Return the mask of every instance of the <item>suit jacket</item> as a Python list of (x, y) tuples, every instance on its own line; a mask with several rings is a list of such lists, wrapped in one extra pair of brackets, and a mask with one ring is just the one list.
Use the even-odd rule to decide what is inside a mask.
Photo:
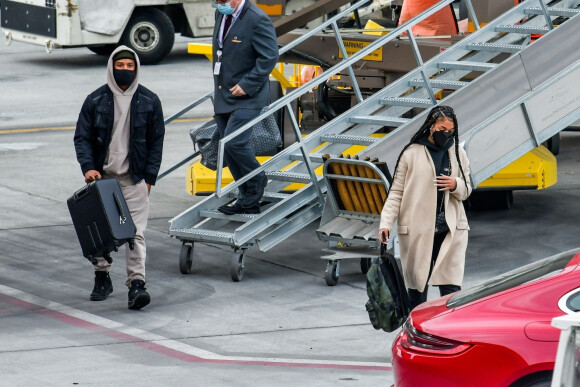
[[(399, 219), (397, 228), (404, 279), (406, 287), (423, 291), (427, 282), (431, 261), (437, 205), (437, 187), (433, 184), (436, 174), (434, 165), (428, 150), (424, 145), (412, 144), (401, 155), (393, 183), (381, 214), (380, 228), (391, 230), (396, 219)], [(431, 285), (462, 285), (469, 226), (462, 202), (471, 194), (469, 162), (463, 148), (459, 147), (459, 158), (467, 181), (464, 182), (455, 154), (455, 145), (448, 149), (451, 166), (451, 176), (456, 179), (457, 187), (453, 192), (445, 191), (445, 218), (450, 230), (442, 245), (429, 281)]]
[[(230, 113), (235, 110), (241, 108), (261, 109), (270, 103), (269, 82), (269, 75), (278, 61), (278, 45), (274, 28), (270, 19), (261, 9), (248, 0), (246, 0), (237, 20), (232, 24), (223, 42), (220, 75), (214, 75), (214, 110), (216, 114)], [(217, 51), (219, 47), (219, 33), (222, 22), (223, 15), (216, 11), (213, 38), (213, 70), (218, 59)], [(228, 90), (237, 84), (245, 91), (247, 95), (235, 98)]]

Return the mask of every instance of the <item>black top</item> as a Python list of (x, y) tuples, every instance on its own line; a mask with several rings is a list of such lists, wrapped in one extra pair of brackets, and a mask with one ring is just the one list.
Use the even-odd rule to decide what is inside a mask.
[[(442, 148), (435, 144), (430, 143), (427, 137), (423, 137), (417, 141), (418, 143), (426, 146), (433, 161), (435, 167), (436, 177), (442, 174), (450, 176), (451, 172), (451, 169), (449, 157), (448, 150), (454, 143), (454, 141), (450, 141), (446, 148)], [(439, 206), (443, 198), (443, 191), (437, 190), (437, 212), (439, 212)]]

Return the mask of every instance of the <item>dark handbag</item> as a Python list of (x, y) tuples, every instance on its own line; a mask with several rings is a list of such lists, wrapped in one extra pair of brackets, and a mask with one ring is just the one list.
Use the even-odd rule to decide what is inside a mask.
[(445, 233), (449, 231), (449, 228), (446, 222), (445, 217), (445, 210), (443, 209), (437, 213), (435, 223), (435, 235)]
[[(253, 126), (249, 142), (254, 151), (256, 156), (271, 155), (275, 154), (282, 145), (282, 141), (280, 131), (273, 115), (271, 114)], [(220, 139), (219, 134), (215, 120), (211, 120), (200, 127), (190, 130), (190, 136), (196, 149), (200, 152), (202, 157), (201, 162), (204, 166), (212, 170), (217, 170), (218, 144)], [(265, 107), (262, 112), (268, 109)]]
[[(442, 196), (440, 205), (436, 215), (435, 224), (435, 235), (446, 233), (450, 230), (448, 226), (445, 219), (445, 210), (444, 206), (445, 194), (442, 195)], [(447, 171), (450, 175), (451, 169), (451, 163), (449, 160), (449, 167)]]

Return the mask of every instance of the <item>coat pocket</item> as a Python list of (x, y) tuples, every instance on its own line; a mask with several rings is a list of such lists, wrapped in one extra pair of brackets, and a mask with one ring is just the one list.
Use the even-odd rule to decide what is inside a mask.
[(404, 235), (408, 234), (408, 227), (406, 226), (398, 226), (397, 229), (397, 233), (400, 235)]

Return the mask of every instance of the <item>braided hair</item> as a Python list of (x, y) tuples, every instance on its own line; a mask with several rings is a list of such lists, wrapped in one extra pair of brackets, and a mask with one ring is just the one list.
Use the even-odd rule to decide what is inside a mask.
[[(459, 145), (458, 124), (456, 116), (453, 110), (450, 106), (440, 105), (431, 109), (425, 121), (417, 132), (412, 137), (410, 141), (403, 149), (399, 155), (397, 160), (393, 174), (393, 178), (395, 178), (400, 159), (405, 150), (411, 145), (418, 142), (421, 138), (426, 137), (430, 134), (431, 127), (440, 119), (451, 119), (454, 124), (454, 130), (453, 134), (455, 142), (455, 153), (456, 157), (464, 183), (467, 189), (467, 183), (461, 163), (459, 155)], [(392, 186), (391, 184), (389, 191)]]

